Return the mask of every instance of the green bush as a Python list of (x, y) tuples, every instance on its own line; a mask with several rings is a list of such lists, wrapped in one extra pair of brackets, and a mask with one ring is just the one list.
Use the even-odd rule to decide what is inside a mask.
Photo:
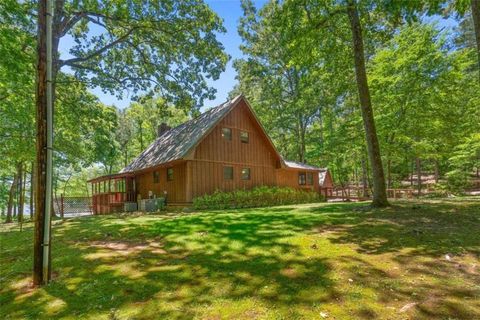
[(447, 180), (446, 184), (445, 189), (454, 194), (463, 194), (463, 193), (470, 185), (470, 181), (468, 174), (464, 171), (458, 170), (449, 171), (446, 175)]
[(306, 203), (324, 201), (324, 197), (316, 192), (300, 190), (286, 187), (272, 187), (262, 186), (247, 190), (238, 190), (230, 192), (223, 192), (218, 190), (213, 193), (198, 197), (193, 199), (193, 207), (196, 209), (221, 209), (238, 208), (261, 207), (279, 205)]

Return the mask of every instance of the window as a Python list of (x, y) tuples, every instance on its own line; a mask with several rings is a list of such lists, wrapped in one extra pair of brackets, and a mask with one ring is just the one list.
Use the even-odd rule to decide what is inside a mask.
[(158, 171), (154, 171), (153, 174), (153, 181), (155, 184), (160, 182), (160, 175)]
[(229, 167), (227, 166), (223, 168), (224, 180), (233, 180), (233, 167)]
[(304, 172), (299, 172), (298, 177), (298, 181), (299, 185), (305, 185), (306, 183), (306, 173)]
[(250, 180), (250, 168), (243, 168), (241, 172), (241, 179), (244, 180)]
[(249, 133), (245, 131), (241, 131), (240, 134), (240, 139), (242, 143), (249, 143)]
[(232, 129), (230, 128), (222, 128), (222, 137), (226, 140), (231, 141), (232, 139)]
[(171, 181), (173, 180), (173, 176), (174, 172), (173, 173), (173, 168), (168, 168), (167, 171), (167, 181)]
[(312, 185), (314, 184), (313, 179), (313, 173), (311, 172), (307, 172), (306, 175), (306, 179), (307, 185)]

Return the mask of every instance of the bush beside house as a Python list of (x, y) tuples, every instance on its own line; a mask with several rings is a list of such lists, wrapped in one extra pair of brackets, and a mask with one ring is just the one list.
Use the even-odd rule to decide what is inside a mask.
[(324, 197), (316, 192), (300, 190), (287, 187), (269, 187), (264, 186), (246, 190), (239, 190), (228, 192), (217, 191), (212, 194), (198, 197), (193, 199), (193, 207), (196, 209), (220, 209), (239, 208), (260, 207), (280, 205), (307, 203), (325, 201)]

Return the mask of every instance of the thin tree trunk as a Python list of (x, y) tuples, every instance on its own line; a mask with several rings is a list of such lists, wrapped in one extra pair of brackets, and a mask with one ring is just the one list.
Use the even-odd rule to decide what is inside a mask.
[(366, 72), (362, 31), (358, 12), (355, 0), (349, 0), (347, 10), (351, 27), (353, 42), (353, 49), (357, 84), (362, 116), (363, 120), (369, 157), (372, 169), (373, 183), (373, 197), (372, 206), (377, 207), (381, 207), (388, 206), (384, 175), (379, 144), (376, 131)]
[(438, 160), (435, 160), (434, 164), (435, 168), (434, 177), (435, 175), (435, 183), (437, 184), (439, 181), (440, 172), (439, 168), (439, 164)]
[(387, 162), (387, 188), (392, 188), (392, 184), (391, 169), (391, 159), (388, 159)]
[(369, 197), (368, 192), (368, 186), (367, 169), (366, 160), (362, 157), (361, 163), (362, 165), (362, 181), (363, 197)]
[(34, 189), (35, 169), (35, 165), (33, 161), (31, 165), (30, 185), (30, 219), (33, 219), (34, 217)]
[(138, 124), (139, 124), (139, 131), (140, 135), (139, 136), (141, 153), (144, 149), (143, 134), (143, 122), (140, 121)]
[(18, 182), (19, 186), (18, 203), (18, 212), (17, 221), (20, 223), (24, 222), (23, 221), (24, 201), (24, 176), (23, 163), (19, 162), (17, 169), (17, 173), (19, 177), (19, 181)]
[(14, 203), (13, 202), (14, 194), (17, 182), (17, 176), (15, 175), (13, 179), (12, 184), (10, 188), (9, 195), (7, 210), (6, 223), (10, 223), (13, 221), (12, 216), (13, 207)]
[(479, 82), (480, 80), (480, 0), (471, 0), (471, 7), (473, 22), (477, 47), (477, 53), (478, 63), (479, 71), (478, 69), (479, 75)]
[(410, 185), (413, 189), (414, 182), (414, 178), (413, 178), (415, 171), (415, 161), (411, 162), (412, 165), (411, 166), (410, 183)]
[(419, 157), (417, 157), (416, 160), (417, 179), (417, 188), (418, 196), (420, 196), (421, 195), (422, 185), (421, 165), (421, 161)]

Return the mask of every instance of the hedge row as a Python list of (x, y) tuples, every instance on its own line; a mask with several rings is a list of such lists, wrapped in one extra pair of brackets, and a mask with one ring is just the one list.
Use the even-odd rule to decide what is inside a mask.
[(225, 192), (217, 191), (212, 194), (194, 198), (193, 201), (193, 207), (196, 209), (218, 209), (239, 208), (260, 207), (291, 204), (307, 203), (323, 201), (324, 197), (320, 195), (316, 192), (300, 190), (286, 187), (269, 187), (264, 186), (246, 190), (238, 190), (230, 192)]

